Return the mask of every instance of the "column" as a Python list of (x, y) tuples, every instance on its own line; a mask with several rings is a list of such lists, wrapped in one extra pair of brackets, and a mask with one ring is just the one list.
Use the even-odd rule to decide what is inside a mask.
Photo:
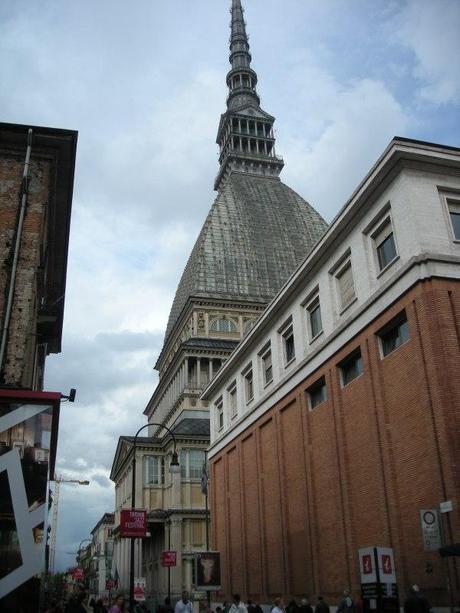
[(182, 529), (183, 519), (181, 518), (172, 517), (170, 525), (171, 535), (170, 533), (171, 541), (171, 550), (176, 551), (177, 559), (177, 566), (171, 568), (171, 592), (175, 595), (180, 596), (183, 584), (182, 575)]
[(240, 134), (242, 133), (241, 124), (241, 120), (242, 119), (238, 118), (238, 130)]
[(201, 359), (199, 358), (196, 359), (197, 365), (197, 385), (198, 389), (200, 387), (201, 379)]
[(185, 359), (184, 384), (184, 387), (187, 388), (188, 386), (189, 365), (189, 359), (187, 356)]
[(213, 358), (209, 358), (209, 381), (211, 381), (213, 377)]

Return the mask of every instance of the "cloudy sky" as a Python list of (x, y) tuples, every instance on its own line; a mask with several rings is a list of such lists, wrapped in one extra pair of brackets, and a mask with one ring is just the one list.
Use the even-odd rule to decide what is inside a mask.
[[(48, 359), (46, 389), (65, 392), (75, 386), (78, 391), (76, 404), (63, 404), (58, 456), (58, 472), (66, 477), (92, 480), (89, 487), (62, 485), (56, 562), (61, 569), (73, 563), (72, 555), (105, 511), (113, 510), (113, 489), (108, 477), (119, 434), (133, 434), (144, 422), (143, 409), (158, 380), (152, 368), (160, 349), (173, 295), (189, 252), (215, 196), (212, 187), (217, 168), (216, 132), (220, 113), (225, 110), (225, 75), (228, 69), (229, 0), (43, 0), (1, 0), (0, 5), (0, 121), (79, 130), (68, 274), (63, 353)], [(246, 18), (263, 108), (276, 117), (277, 152), (285, 157), (284, 181), (312, 203), (329, 222), (394, 135), (460, 146), (460, 0), (245, 0)]]

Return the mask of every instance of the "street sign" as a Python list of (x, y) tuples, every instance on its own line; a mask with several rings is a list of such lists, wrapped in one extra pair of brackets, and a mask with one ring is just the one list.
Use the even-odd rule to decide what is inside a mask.
[(391, 584), (396, 583), (396, 576), (393, 552), (392, 548), (381, 547), (377, 547), (377, 553), (379, 576), (380, 582), (386, 584)]
[(136, 577), (134, 583), (134, 599), (137, 601), (145, 601), (145, 593), (146, 581), (144, 577)]
[(447, 513), (452, 511), (453, 509), (453, 504), (451, 500), (449, 500), (440, 503), (440, 512), (443, 513)]
[(83, 568), (78, 568), (80, 567), (73, 569), (73, 576), (74, 580), (78, 581), (82, 581), (84, 577), (84, 572)]
[(172, 567), (176, 566), (177, 562), (177, 552), (175, 551), (163, 551), (161, 554), (160, 559), (161, 565), (164, 567)]
[(147, 515), (146, 510), (132, 509), (122, 509), (120, 515), (120, 537), (145, 538), (147, 533)]
[(442, 545), (441, 533), (438, 510), (436, 509), (422, 509), (420, 512), (420, 517), (422, 534), (424, 549), (426, 551), (437, 551)]

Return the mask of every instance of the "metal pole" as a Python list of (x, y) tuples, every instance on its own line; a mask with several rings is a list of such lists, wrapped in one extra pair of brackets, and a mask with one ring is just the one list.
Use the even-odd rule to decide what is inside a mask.
[[(169, 565), (167, 569), (168, 573), (168, 597), (170, 601), (171, 595), (171, 569)], [(171, 546), (171, 519), (169, 520), (168, 529), (168, 550), (170, 550)]]
[[(209, 551), (209, 521), (208, 498), (208, 488), (209, 478), (207, 462), (207, 452), (205, 452), (205, 463), (207, 479), (206, 483), (205, 498), (205, 517), (206, 539), (206, 550)], [(211, 592), (207, 590), (207, 598), (208, 610), (212, 609), (211, 608)]]
[[(141, 431), (150, 426), (157, 426), (166, 430), (172, 436), (174, 453), (176, 455), (176, 441), (173, 432), (167, 427), (162, 424), (150, 422), (140, 428), (136, 433), (133, 440), (132, 480), (131, 509), (135, 508), (136, 469), (136, 451), (137, 439)], [(134, 578), (135, 538), (131, 537), (130, 554), (130, 570), (129, 593), (129, 609), (131, 613), (134, 613)]]

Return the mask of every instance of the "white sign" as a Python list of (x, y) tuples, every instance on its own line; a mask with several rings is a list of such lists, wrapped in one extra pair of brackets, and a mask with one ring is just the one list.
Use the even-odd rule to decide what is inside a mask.
[(440, 503), (440, 512), (443, 513), (447, 513), (452, 511), (453, 509), (453, 504), (451, 500), (447, 501), (445, 501)]
[(145, 601), (145, 593), (146, 581), (144, 577), (136, 577), (134, 583), (134, 599), (137, 601)]
[(379, 574), (379, 578), (381, 583), (386, 584), (396, 583), (396, 574), (395, 570), (394, 557), (392, 548), (382, 547), (377, 547), (377, 554)]
[(437, 551), (442, 545), (439, 517), (437, 509), (422, 509), (420, 512), (421, 527), (424, 549), (426, 551)]
[(371, 583), (375, 583), (377, 581), (377, 577), (374, 551), (374, 547), (363, 548), (358, 550), (360, 568), (361, 584)]

